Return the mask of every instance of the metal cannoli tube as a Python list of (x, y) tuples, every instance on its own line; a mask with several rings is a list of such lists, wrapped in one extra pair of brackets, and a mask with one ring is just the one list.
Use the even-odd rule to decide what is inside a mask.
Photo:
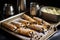
[(18, 28), (15, 32), (19, 34), (21, 34), (27, 36), (31, 36), (31, 33), (35, 31), (27, 28)]
[(24, 18), (24, 19), (29, 21), (32, 22), (36, 22), (36, 21), (27, 15), (25, 14), (23, 14), (22, 18)]
[(4, 27), (9, 29), (13, 31), (17, 29), (17, 27), (9, 23), (3, 22), (2, 24)]

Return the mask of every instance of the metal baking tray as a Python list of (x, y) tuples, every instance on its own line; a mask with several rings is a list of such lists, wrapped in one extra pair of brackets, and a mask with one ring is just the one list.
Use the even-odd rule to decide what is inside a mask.
[[(24, 12), (22, 13), (21, 13), (17, 15), (11, 17), (4, 20), (0, 21), (0, 28), (5, 31), (13, 35), (14, 36), (19, 38), (23, 40), (31, 40), (31, 39), (30, 37), (22, 36), (24, 35), (17, 34), (7, 29), (2, 26), (1, 25), (2, 22), (7, 22), (8, 23), (16, 19), (21, 17), (25, 12)], [(56, 33), (57, 29), (56, 30), (52, 29), (49, 31), (47, 31), (49, 32), (38, 40), (46, 40), (50, 37), (55, 33)], [(52, 27), (55, 27), (56, 28), (59, 24), (60, 26), (60, 22), (56, 23), (50, 23)], [(32, 39), (32, 40), (36, 40), (34, 39)], [(39, 34), (38, 33), (38, 35), (39, 35)]]

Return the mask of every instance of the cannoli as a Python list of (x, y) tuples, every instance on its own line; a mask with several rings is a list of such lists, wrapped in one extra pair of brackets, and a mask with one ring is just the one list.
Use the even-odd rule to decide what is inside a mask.
[(49, 29), (50, 28), (50, 24), (44, 20), (41, 19), (37, 17), (33, 17), (37, 22), (37, 23), (43, 25), (41, 26), (45, 26), (43, 27)]
[(26, 35), (24, 36), (29, 36), (30, 37), (32, 32), (33, 32), (35, 31), (27, 28), (18, 28), (15, 32), (19, 34)]
[(30, 22), (26, 20), (22, 19), (22, 20), (17, 21), (27, 26), (28, 24), (29, 26)]
[(33, 22), (37, 22), (36, 21), (27, 15), (25, 14), (23, 14), (22, 18), (29, 21), (35, 23)]
[(43, 20), (37, 17), (34, 17), (32, 18), (36, 20), (38, 24), (42, 24)]
[(13, 31), (17, 29), (17, 27), (9, 23), (3, 22), (2, 24), (4, 27), (9, 29)]
[(40, 32), (43, 32), (43, 27), (39, 25), (35, 24), (30, 24), (32, 25), (26, 26), (32, 29), (36, 30)]
[(18, 28), (25, 26), (24, 24), (17, 22), (12, 22), (10, 23), (14, 25)]

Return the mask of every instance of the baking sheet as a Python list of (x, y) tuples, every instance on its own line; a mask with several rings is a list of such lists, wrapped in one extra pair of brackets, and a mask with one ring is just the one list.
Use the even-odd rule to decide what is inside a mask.
[[(2, 27), (1, 24), (3, 22), (7, 22), (7, 23), (12, 21), (18, 18), (26, 12), (22, 12), (24, 13), (21, 13), (17, 15), (11, 17), (4, 20), (0, 21), (0, 25), (1, 27), (0, 28), (13, 35), (23, 40), (30, 40), (30, 38), (28, 37), (23, 36), (15, 33), (6, 29), (7, 28)], [(56, 33), (57, 29), (55, 32), (54, 29), (53, 29), (51, 30), (47, 33), (47, 34), (43, 36), (40, 40), (46, 40), (55, 33)], [(57, 23), (52, 24), (54, 23), (51, 24), (53, 28), (54, 27), (57, 27), (60, 23), (60, 21), (57, 25)], [(31, 39), (34, 40), (36, 39)]]

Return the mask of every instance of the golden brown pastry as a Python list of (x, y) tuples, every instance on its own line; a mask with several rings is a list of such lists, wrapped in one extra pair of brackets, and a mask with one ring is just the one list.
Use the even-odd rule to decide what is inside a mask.
[(24, 24), (17, 22), (12, 22), (10, 23), (14, 25), (18, 28), (25, 26)]
[(13, 31), (17, 29), (17, 27), (9, 23), (3, 22), (2, 25), (7, 28)]
[(18, 28), (15, 32), (19, 34), (21, 34), (27, 36), (31, 36), (31, 33), (35, 31), (27, 28), (24, 28), (20, 27), (22, 28)]
[(27, 15), (25, 14), (23, 14), (22, 18), (24, 18), (24, 19), (29, 21), (32, 22), (36, 22), (36, 21)]
[(48, 24), (50, 27), (50, 23), (49, 23), (45, 21), (43, 21), (43, 24), (47, 26)]
[(42, 19), (37, 17), (33, 17), (33, 19), (35, 19), (40, 25), (42, 23), (43, 25), (43, 23), (47, 25), (51, 25), (49, 23)]
[(32, 17), (39, 23), (37, 24), (41, 24), (44, 28), (49, 29), (50, 25), (49, 23), (37, 17)]
[(50, 27), (51, 26), (41, 25), (36, 24), (32, 24), (28, 26), (26, 26), (30, 28), (38, 31), (41, 32), (47, 31)]
[(31, 23), (28, 21), (23, 19), (18, 21), (19, 22), (25, 25), (29, 25)]
[(43, 24), (44, 28), (48, 29), (52, 27), (51, 26), (48, 22), (44, 21), (43, 20)]
[(43, 27), (40, 25), (36, 24), (32, 24), (28, 26), (26, 26), (32, 29), (36, 30), (40, 32), (43, 32)]
[(34, 17), (32, 18), (36, 20), (38, 24), (42, 24), (43, 20), (37, 17)]

